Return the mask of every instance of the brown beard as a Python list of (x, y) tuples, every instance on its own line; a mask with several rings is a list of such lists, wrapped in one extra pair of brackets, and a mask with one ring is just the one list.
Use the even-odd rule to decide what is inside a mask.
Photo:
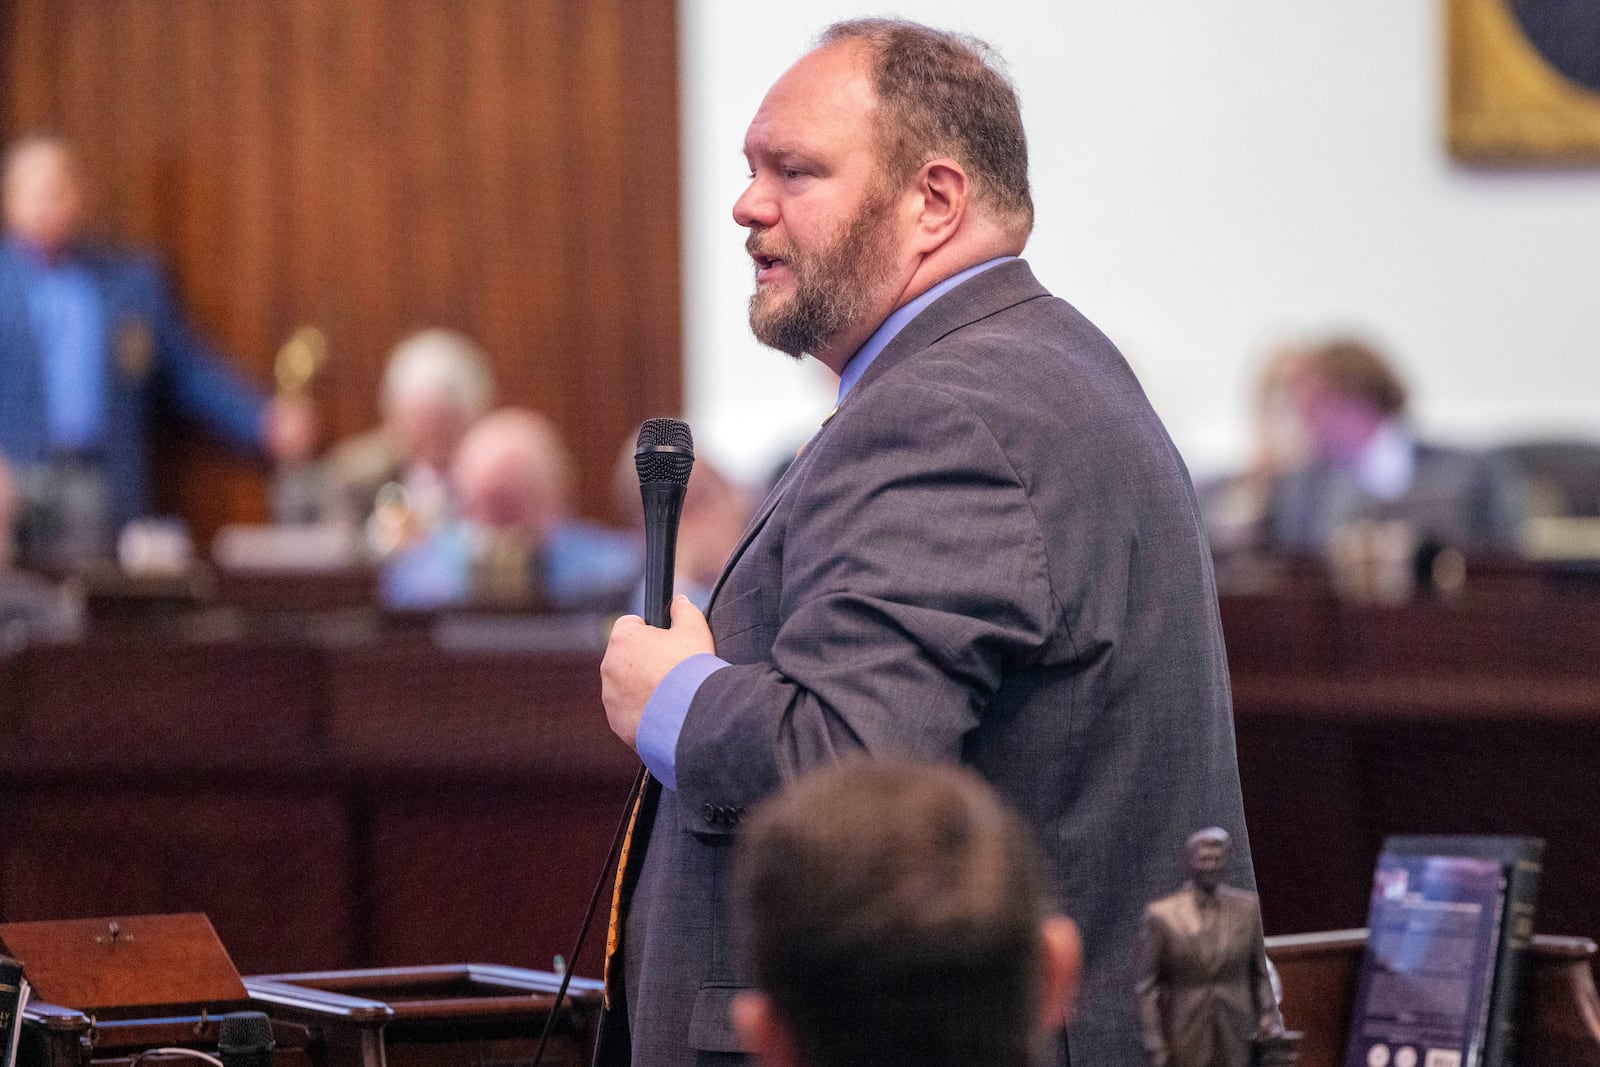
[(758, 287), (748, 303), (751, 332), (763, 344), (796, 358), (826, 347), (835, 337), (856, 326), (869, 311), (879, 289), (892, 272), (895, 244), (891, 196), (876, 192), (866, 197), (856, 214), (826, 246), (814, 252), (801, 251), (791, 242), (764, 244), (759, 240), (763, 231), (753, 230), (745, 243), (748, 251), (782, 259), (793, 275), (794, 290), (786, 302), (770, 289)]

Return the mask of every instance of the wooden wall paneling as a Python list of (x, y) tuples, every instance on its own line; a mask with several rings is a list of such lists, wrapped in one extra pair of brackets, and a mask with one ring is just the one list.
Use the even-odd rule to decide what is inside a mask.
[[(529, 224), (528, 199), (536, 193), (529, 173), (532, 148), (540, 142), (541, 121), (548, 109), (536, 90), (519, 95), (511, 88), (517, 84), (525, 50), (521, 35), (549, 5), (528, 5), (516, 26), (506, 27), (488, 5), (469, 5), (461, 11), (466, 59), (461, 125), (465, 143), (471, 147), (473, 164), (462, 167), (460, 177), (476, 209), (468, 214), (469, 257), (478, 278), (466, 296), (470, 316), (480, 323), (485, 342), (499, 347), (499, 390), (504, 394), (514, 381), (528, 374), (529, 359), (520, 337), (523, 318), (536, 322), (549, 321), (554, 302), (551, 293), (533, 283), (538, 263), (556, 259), (545, 249), (521, 246), (514, 234), (539, 230)], [(541, 63), (530, 66), (524, 76), (531, 83), (549, 76), (553, 65)]]
[[(629, 143), (644, 144), (647, 166), (640, 183), (648, 191), (635, 199), (649, 206), (630, 216), (630, 240), (639, 250), (639, 263), (670, 271), (672, 284), (645, 284), (633, 286), (630, 294), (636, 308), (628, 341), (631, 363), (642, 372), (635, 380), (636, 402), (644, 416), (662, 415), (667, 398), (681, 396), (681, 362), (661, 359), (662, 332), (678, 337), (681, 329), (681, 295), (676, 280), (679, 273), (678, 213), (673, 206), (681, 201), (676, 147), (678, 106), (677, 21), (673, 15), (659, 16), (675, 5), (660, 4), (657, 17), (645, 33), (628, 36), (630, 81), (642, 87), (627, 112)], [(743, 236), (730, 218), (719, 239), (742, 243)], [(648, 165), (651, 159), (660, 160), (660, 166)]]
[(356, 386), (363, 380), (351, 363), (353, 357), (346, 329), (346, 301), (341, 300), (336, 242), (343, 239), (343, 220), (349, 205), (349, 167), (342, 151), (344, 102), (339, 86), (344, 66), (343, 22), (332, 4), (272, 5), (281, 44), (279, 84), (282, 90), (274, 108), (278, 142), (276, 166), (282, 180), (280, 199), (285, 240), (280, 328), (284, 335), (303, 326), (317, 326), (330, 337), (330, 357), (312, 390), (329, 439), (374, 422), (378, 413), (372, 397)]
[(541, 239), (524, 247), (501, 243), (498, 268), (512, 281), (504, 297), (510, 302), (524, 302), (537, 310), (532, 321), (520, 324), (498, 341), (503, 346), (502, 383), (504, 400), (551, 413), (573, 445), (582, 446), (572, 438), (567, 384), (590, 356), (579, 302), (570, 298), (568, 287), (589, 293), (579, 261), (582, 252), (576, 228), (589, 213), (581, 183), (575, 183), (568, 161), (577, 151), (573, 85), (580, 77), (572, 56), (568, 11), (556, 5), (529, 5), (516, 29), (516, 40), (530, 64), (513, 83), (521, 88), (505, 101), (518, 131), (518, 150), (506, 194), (513, 216)]
[(416, 763), (420, 751), (434, 768), (455, 768), (474, 776), (496, 770), (503, 774), (536, 774), (547, 781), (615, 782), (621, 796), (638, 764), (632, 752), (609, 732), (600, 701), (597, 661), (588, 654), (539, 656), (520, 653), (462, 652), (412, 648), (399, 644), (341, 649), (329, 653), (326, 735), (341, 761), (379, 767)]
[[(345, 303), (336, 348), (338, 359), (349, 361), (357, 373), (340, 384), (361, 394), (367, 411), (375, 413), (372, 404), (383, 356), (404, 328), (397, 273), (403, 256), (393, 210), (406, 166), (395, 103), (385, 90), (395, 21), (386, 16), (384, 5), (367, 0), (353, 0), (346, 8), (340, 61), (343, 69), (333, 82), (339, 105), (335, 113), (336, 145), (344, 185), (331, 193), (341, 201), (331, 222), (340, 243), (336, 254)], [(340, 435), (357, 431), (357, 425), (339, 425)]]
[[(621, 91), (590, 99), (567, 157), (567, 184), (576, 202), (567, 219), (582, 229), (567, 236), (572, 261), (581, 283), (610, 313), (571, 324), (580, 334), (581, 355), (561, 381), (574, 408), (587, 396), (627, 395), (627, 374), (613, 375), (609, 365), (626, 358), (625, 345), (630, 318), (637, 311), (626, 287), (632, 273), (624, 252), (631, 249), (629, 224), (646, 208), (642, 173), (619, 173), (618, 141), (627, 133), (620, 114), (632, 101)], [(613, 4), (598, 4), (568, 11), (567, 42), (579, 69), (596, 71), (605, 82), (615, 85), (626, 70), (620, 39), (624, 14)], [(581, 419), (567, 425), (567, 433), (579, 447), (614, 456), (622, 440), (607, 412), (583, 405)], [(627, 205), (623, 214), (603, 210), (605, 202)]]
[(43, 793), (7, 799), (8, 842), (0, 856), (1, 907), (6, 921), (199, 911), (207, 914), (241, 973), (350, 966), (357, 961), (349, 836), (338, 795), (232, 789), (221, 792), (146, 789), (138, 792)]
[(1359, 748), (1349, 727), (1340, 724), (1296, 721), (1247, 713), (1235, 725), (1246, 817), (1265, 926), (1273, 934), (1361, 926), (1366, 920), (1367, 891), (1379, 841), (1372, 840)]
[[(607, 851), (626, 799), (627, 785), (613, 791), (557, 795), (539, 790), (472, 788), (376, 792), (372, 810), (372, 903), (375, 939), (370, 958), (379, 965), (401, 966), (425, 962), (490, 962), (550, 970), (554, 955), (569, 955), (593, 888), (603, 873)], [(595, 977), (601, 974), (609, 898), (600, 905), (575, 973)]]
[(264, 760), (301, 753), (319, 732), (319, 689), (311, 682), (320, 667), (320, 654), (309, 647), (228, 644), (174, 645), (155, 642), (109, 641), (84, 644), (43, 645), (28, 651), (18, 686), (26, 714), (22, 730), (26, 753), (41, 761), (98, 765), (136, 775), (168, 767), (255, 766)]
[[(176, 209), (175, 184), (179, 164), (173, 150), (178, 142), (173, 117), (179, 113), (178, 86), (167, 74), (173, 67), (170, 45), (179, 13), (169, 4), (135, 4), (122, 24), (122, 45), (116, 68), (105, 75), (112, 80), (118, 110), (104, 139), (115, 139), (121, 146), (121, 159), (115, 171), (93, 176), (91, 183), (101, 203), (95, 216), (129, 242), (148, 249), (162, 250)], [(79, 135), (79, 152), (85, 153), (94, 149), (88, 138)], [(174, 266), (170, 255), (162, 255), (169, 270)]]
[[(96, 217), (111, 237), (151, 246), (165, 261), (194, 319), (250, 379), (266, 384), (276, 349), (294, 327), (315, 322), (329, 333), (334, 360), (317, 392), (329, 439), (371, 426), (382, 362), (396, 340), (417, 327), (448, 324), (479, 338), (494, 360), (503, 401), (545, 409), (568, 436), (579, 458), (579, 506), (589, 514), (607, 514), (610, 460), (640, 418), (680, 408), (675, 5), (605, 0), (488, 0), (468, 5), (438, 0), (284, 4), (263, 0), (14, 0), (6, 24), (5, 123), (11, 130), (53, 125), (77, 139), (97, 188)], [(204, 541), (218, 522), (263, 516), (260, 469), (227, 458), (212, 444), (181, 433), (168, 453), (160, 498), (190, 518)]]
[(397, 47), (417, 76), (400, 78), (394, 86), (406, 128), (433, 131), (413, 145), (414, 163), (397, 213), (404, 221), (406, 271), (401, 301), (415, 325), (463, 325), (469, 269), (459, 236), (475, 210), (458, 181), (458, 174), (475, 160), (460, 136), (461, 124), (457, 118), (464, 67), (468, 60), (461, 45), (462, 26), (445, 7), (414, 5), (395, 26), (405, 33)]
[[(233, 3), (228, 7), (229, 37), (238, 45), (220, 50), (226, 77), (236, 88), (230, 115), (215, 116), (226, 146), (232, 204), (228, 216), (228, 243), (235, 249), (224, 265), (229, 295), (246, 310), (236, 333), (255, 366), (266, 368), (260, 357), (273, 353), (287, 334), (282, 266), (284, 225), (291, 211), (279, 193), (282, 129), (276, 118), (283, 95), (283, 67), (286, 57), (278, 39), (273, 4)], [(272, 225), (257, 225), (255, 220), (274, 220)]]
[(1383, 833), (1530, 834), (1547, 839), (1538, 923), (1540, 929), (1570, 931), (1590, 938), (1600, 934), (1589, 888), (1600, 883), (1600, 858), (1591, 802), (1600, 755), (1600, 725), (1594, 721), (1568, 722), (1507, 721), (1515, 715), (1514, 705), (1496, 721), (1465, 723), (1445, 721), (1377, 724), (1366, 730), (1360, 756), (1367, 770), (1365, 818)]

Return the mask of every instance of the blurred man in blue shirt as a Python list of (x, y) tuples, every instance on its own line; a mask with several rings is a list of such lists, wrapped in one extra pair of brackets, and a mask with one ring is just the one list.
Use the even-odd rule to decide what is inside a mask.
[(40, 133), (14, 143), (6, 155), (4, 173), (5, 240), (0, 246), (0, 461), (12, 465), (23, 488), (25, 548), (61, 563), (104, 552), (121, 525), (148, 512), (148, 433), (155, 403), (162, 400), (240, 449), (283, 459), (305, 458), (315, 438), (310, 410), (304, 402), (268, 401), (190, 331), (154, 263), (146, 257), (96, 245), (80, 238), (84, 199), (75, 155), (65, 139)]

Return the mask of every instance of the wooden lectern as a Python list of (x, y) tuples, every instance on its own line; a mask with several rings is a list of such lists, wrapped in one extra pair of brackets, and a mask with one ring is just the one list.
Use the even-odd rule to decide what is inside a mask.
[[(1283, 987), (1282, 1005), (1286, 1026), (1303, 1033), (1297, 1067), (1341, 1067), (1368, 933), (1364, 929), (1267, 937), (1266, 952), (1277, 968)], [(1532, 972), (1519, 1062), (1537, 1067), (1600, 1067), (1600, 1000), (1592, 973), (1597, 944), (1586, 938), (1536, 935), (1532, 947)]]
[[(241, 979), (205, 915), (191, 914), (0, 924), (0, 951), (22, 960), (37, 997), (24, 1012), (23, 1067), (126, 1067), (137, 1057), (147, 1067), (193, 1067), (193, 1059), (153, 1051), (174, 1046), (216, 1055), (219, 1017), (231, 1011), (263, 1011), (271, 1018), (274, 1040), (273, 1067), (469, 1067), (486, 1063), (509, 1064), (530, 1061), (553, 1009), (560, 976), (516, 968), (474, 964), (274, 975)], [(544, 1058), (549, 1067), (586, 1067), (591, 1058), (601, 1009), (601, 984), (574, 978)]]
[[(258, 1010), (206, 916), (199, 913), (0, 924), (0, 950), (22, 961), (36, 998), (25, 1011), (21, 1061), (29, 1067), (75, 1067), (122, 1062), (157, 1048), (178, 1046), (216, 1054), (219, 1018), (230, 1011)], [(308, 1067), (305, 1029), (274, 1023), (274, 1067)]]

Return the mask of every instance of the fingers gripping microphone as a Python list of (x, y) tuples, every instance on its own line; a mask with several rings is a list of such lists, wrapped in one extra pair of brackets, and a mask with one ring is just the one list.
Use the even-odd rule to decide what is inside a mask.
[(652, 418), (643, 423), (637, 438), (635, 459), (644, 511), (646, 537), (644, 619), (651, 627), (666, 628), (670, 626), (670, 603), (673, 591), (677, 532), (686, 488), (694, 462), (692, 434), (686, 422), (669, 418)]

